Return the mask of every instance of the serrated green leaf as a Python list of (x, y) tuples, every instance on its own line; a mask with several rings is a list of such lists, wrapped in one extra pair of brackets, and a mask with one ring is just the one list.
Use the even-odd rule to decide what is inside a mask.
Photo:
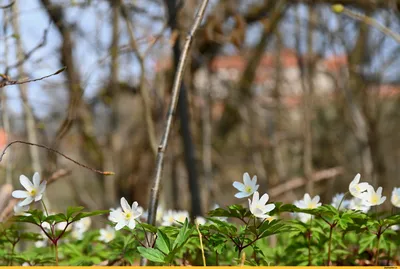
[(165, 255), (159, 250), (151, 248), (139, 247), (137, 247), (138, 250), (141, 255), (142, 256), (147, 259), (151, 261), (156, 262), (164, 263)]

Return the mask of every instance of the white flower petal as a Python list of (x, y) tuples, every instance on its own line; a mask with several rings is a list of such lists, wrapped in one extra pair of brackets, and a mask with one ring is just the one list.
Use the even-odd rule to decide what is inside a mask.
[(18, 203), (18, 205), (22, 207), (22, 206), (29, 205), (33, 200), (34, 199), (30, 196), (28, 197), (24, 200)]
[(123, 196), (120, 201), (121, 205), (122, 208), (124, 212), (128, 212), (131, 211), (131, 208), (127, 201)]
[(17, 191), (13, 191), (12, 194), (13, 197), (16, 198), (20, 199), (29, 197), (30, 196), (29, 192), (20, 190), (15, 190)]
[(44, 192), (46, 188), (47, 181), (45, 180), (40, 183), (42, 184), (40, 184), (38, 189), (39, 193), (44, 193)]
[(37, 195), (36, 195), (34, 199), (36, 201), (40, 201), (41, 200), (43, 195), (41, 194)]
[(266, 205), (264, 209), (265, 213), (272, 211), (274, 208), (275, 210), (275, 204), (270, 204)]
[(246, 184), (246, 186), (251, 184), (251, 180), (249, 175), (247, 172), (243, 174), (243, 180), (245, 186)]
[(36, 188), (37, 187), (40, 185), (40, 180), (41, 182), (40, 176), (38, 172), (35, 172), (33, 176), (33, 184)]
[(245, 190), (245, 185), (243, 183), (235, 181), (233, 184), (233, 188), (234, 187), (241, 192), (244, 192)]
[(269, 195), (266, 193), (260, 198), (259, 203), (262, 204), (266, 204), (267, 203), (269, 199)]
[(136, 224), (135, 220), (133, 219), (132, 218), (129, 222), (128, 227), (133, 230), (135, 228)]
[(243, 198), (251, 196), (251, 193), (249, 194), (250, 193), (240, 192), (238, 193), (236, 193), (235, 196), (237, 198)]
[(24, 175), (20, 175), (20, 178), (19, 179), (21, 184), (28, 192), (32, 191), (33, 187), (33, 185), (31, 181)]
[(126, 226), (125, 222), (118, 222), (116, 226), (115, 227), (116, 230), (120, 230), (121, 229), (125, 226)]

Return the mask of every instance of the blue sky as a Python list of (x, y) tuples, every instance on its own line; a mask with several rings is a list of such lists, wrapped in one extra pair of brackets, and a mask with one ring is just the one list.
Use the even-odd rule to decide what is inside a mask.
[[(61, 3), (67, 7), (65, 13), (70, 23), (76, 24), (78, 30), (74, 36), (76, 44), (75, 59), (82, 75), (82, 83), (85, 93), (85, 97), (92, 97), (103, 86), (109, 77), (109, 64), (110, 58), (108, 52), (111, 39), (111, 26), (110, 22), (111, 10), (107, 1), (99, 0), (94, 0), (90, 6), (83, 8), (71, 5), (71, 2), (83, 2), (60, 0), (53, 2)], [(62, 74), (39, 82), (28, 84), (29, 97), (37, 116), (44, 117), (53, 108), (61, 109), (66, 106), (66, 89), (60, 86), (65, 78)], [(25, 51), (29, 51), (41, 41), (44, 30), (49, 26), (49, 20), (38, 0), (19, 0), (19, 16), (21, 36)], [(51, 24), (46, 46), (36, 51), (24, 67), (30, 78), (40, 77), (52, 73), (60, 68), (58, 49), (60, 48), (60, 37), (55, 26)], [(302, 29), (301, 49), (305, 50), (305, 41), (307, 10), (306, 6), (300, 6), (297, 11), (293, 9), (289, 10), (286, 19), (281, 23), (280, 28), (284, 36), (286, 46), (293, 47), (296, 35), (295, 17), (298, 13), (301, 19)], [(326, 21), (327, 26), (331, 32), (340, 31), (344, 27), (349, 40), (355, 40), (353, 28), (355, 24), (354, 20), (332, 14), (328, 6), (321, 14), (322, 19)], [(130, 54), (125, 54), (120, 55), (121, 72), (120, 79), (135, 84), (139, 73), (135, 58)], [(150, 23), (149, 19), (142, 16), (134, 16), (135, 33), (138, 39), (158, 33), (162, 27), (162, 22)], [(9, 27), (6, 37), (1, 29), (0, 60), (0, 73), (4, 70), (4, 43), (5, 37), (9, 46), (8, 60), (9, 64), (15, 63), (15, 39), (9, 36), (13, 33)], [(148, 74), (151, 78), (153, 68), (157, 60), (164, 54), (171, 52), (167, 45), (169, 33), (167, 30), (164, 35), (165, 39), (156, 46), (147, 62)], [(384, 47), (380, 56), (375, 58), (369, 71), (379, 70), (381, 64), (394, 48), (398, 48), (399, 44), (389, 38), (385, 38)], [(317, 48), (325, 44), (327, 55), (345, 53), (342, 46), (333, 44), (331, 40), (325, 40), (320, 32), (315, 35)], [(22, 111), (17, 86), (9, 86), (5, 88), (9, 99), (9, 108), (15, 112)], [(259, 40), (261, 29), (258, 23), (250, 27), (246, 36), (246, 44), (252, 46)], [(136, 1), (138, 5), (155, 15), (162, 15), (163, 9), (152, 2), (143, 1)], [(390, 80), (398, 77), (399, 60), (383, 74), (385, 79)], [(373, 30), (371, 40), (379, 38), (382, 34), (378, 30)], [(126, 34), (121, 36), (120, 45), (129, 44)], [(393, 30), (399, 30), (399, 19), (392, 21)], [(227, 46), (224, 51), (228, 53), (237, 53), (232, 46)], [(385, 16), (380, 14), (375, 17), (383, 23)], [(213, 0), (210, 4), (210, 10), (219, 1)], [(16, 77), (15, 68), (10, 74), (12, 78)], [(121, 20), (122, 32), (126, 26)], [(0, 18), (3, 22), (3, 14), (0, 10)], [(146, 43), (142, 48), (147, 47)]]

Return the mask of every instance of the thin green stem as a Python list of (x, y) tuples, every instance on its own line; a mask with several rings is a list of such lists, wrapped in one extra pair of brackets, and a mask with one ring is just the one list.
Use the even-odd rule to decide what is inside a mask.
[(381, 231), (382, 226), (380, 226), (377, 233), (377, 247), (375, 261), (375, 266), (378, 266), (379, 262), (379, 257), (380, 239), (382, 234)]
[(330, 229), (328, 244), (328, 255), (327, 266), (331, 266), (331, 249), (332, 237), (334, 225), (332, 225), (331, 224)]
[(49, 215), (47, 208), (42, 198), (41, 201), (41, 202), (44, 209), (46, 213), (46, 217), (50, 216)]
[(56, 266), (60, 265), (59, 264), (58, 249), (58, 245), (56, 240), (54, 243), (53, 241), (55, 248), (55, 256)]
[(349, 192), (346, 192), (343, 196), (338, 206), (337, 210), (339, 211), (343, 201), (344, 201), (344, 200), (347, 194), (348, 196)]

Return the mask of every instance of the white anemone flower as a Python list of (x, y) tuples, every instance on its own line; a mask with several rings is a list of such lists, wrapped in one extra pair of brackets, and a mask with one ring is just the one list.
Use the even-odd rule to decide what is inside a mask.
[(41, 181), (39, 173), (35, 172), (33, 176), (33, 184), (26, 176), (22, 175), (21, 175), (19, 180), (20, 180), (21, 185), (26, 189), (26, 191), (18, 190), (12, 192), (12, 197), (20, 199), (25, 199), (17, 204), (20, 206), (24, 206), (28, 205), (34, 201), (40, 201), (46, 188), (46, 182), (45, 180), (41, 182)]
[(129, 205), (127, 201), (123, 196), (120, 201), (122, 209), (123, 210), (116, 210), (111, 212), (110, 215), (109, 219), (112, 221), (117, 223), (115, 227), (116, 230), (119, 230), (126, 226), (127, 226), (131, 229), (134, 229), (136, 225), (136, 219), (139, 218), (142, 213), (141, 209), (138, 207), (138, 203), (136, 201), (132, 203), (132, 206)]
[(197, 216), (195, 219), (195, 223), (198, 225), (205, 225), (207, 221), (204, 217), (200, 216)]
[(99, 230), (100, 234), (99, 240), (105, 242), (105, 243), (109, 243), (111, 241), (115, 238), (115, 231), (111, 226), (107, 226), (105, 229), (101, 229)]
[(365, 204), (363, 200), (359, 198), (354, 198), (350, 200), (349, 209), (354, 210), (358, 210), (363, 212), (366, 213), (370, 210), (371, 207), (370, 206)]
[(358, 173), (349, 185), (349, 190), (352, 195), (357, 198), (361, 198), (362, 194), (367, 190), (368, 186), (370, 186), (367, 182), (359, 183), (361, 175)]
[[(297, 213), (292, 213), (292, 215), (294, 218), (298, 218), (301, 222), (306, 223), (310, 220), (311, 220), (312, 216), (313, 215), (305, 213), (299, 212), (295, 212)], [(298, 200), (293, 202), (294, 205), (299, 208), (303, 208), (302, 207), (304, 203), (301, 203), (300, 200)]]
[(265, 193), (260, 199), (258, 191), (255, 191), (253, 195), (253, 200), (248, 199), (249, 203), (249, 207), (251, 212), (254, 216), (258, 218), (265, 219), (270, 217), (267, 213), (271, 211), (275, 208), (275, 204), (267, 204), (269, 198), (268, 194)]
[(319, 203), (320, 198), (317, 194), (314, 198), (311, 199), (310, 195), (307, 193), (306, 193), (303, 198), (303, 200), (299, 200), (298, 203), (297, 207), (304, 209), (313, 209), (318, 207), (321, 206), (321, 203)]
[(175, 215), (174, 217), (176, 222), (179, 222), (184, 223), (187, 218), (189, 222), (190, 220), (190, 219), (188, 211), (182, 210), (181, 211), (177, 211), (176, 210)]
[(14, 209), (14, 215), (19, 216), (29, 216), (30, 214), (25, 211), (28, 211), (29, 209), (29, 205), (23, 206), (19, 206), (18, 204), (16, 205), (15, 205), (13, 209)]
[(340, 209), (346, 209), (348, 208), (350, 204), (350, 200), (343, 199), (344, 197), (344, 193), (337, 193), (333, 198), (331, 204), (333, 207), (338, 208), (340, 204)]
[(235, 197), (238, 198), (242, 198), (251, 196), (254, 192), (258, 190), (259, 186), (258, 184), (257, 186), (257, 176), (254, 176), (251, 180), (249, 175), (247, 172), (243, 174), (243, 183), (235, 181), (233, 184), (233, 185), (239, 192), (235, 194)]
[(175, 222), (175, 218), (176, 212), (173, 210), (167, 210), (163, 216), (161, 225), (164, 226), (172, 226)]
[(370, 184), (367, 189), (367, 192), (363, 193), (361, 197), (360, 197), (367, 206), (373, 206), (380, 205), (386, 200), (386, 196), (382, 196), (382, 187), (378, 187), (378, 188), (375, 193), (375, 191), (374, 189)]
[(400, 188), (394, 188), (392, 194), (391, 198), (391, 202), (393, 205), (394, 206), (400, 208)]

